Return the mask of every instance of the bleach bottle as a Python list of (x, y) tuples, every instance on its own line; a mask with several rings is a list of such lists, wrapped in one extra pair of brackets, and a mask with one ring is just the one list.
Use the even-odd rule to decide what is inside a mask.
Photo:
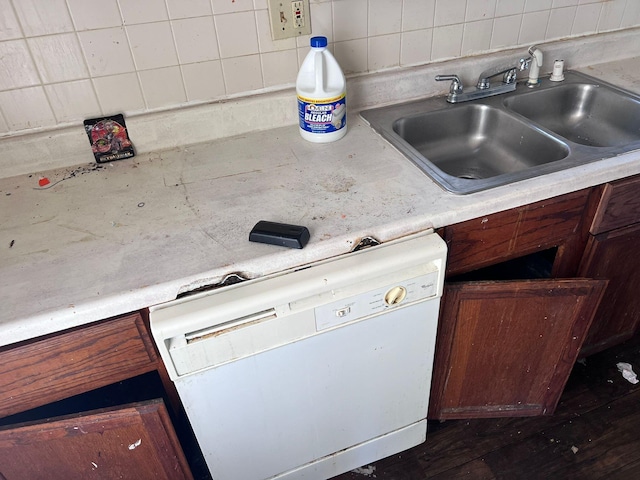
[(310, 41), (311, 49), (303, 62), (297, 77), (296, 87), (298, 103), (300, 134), (306, 140), (317, 143), (325, 143), (338, 140), (346, 134), (346, 83), (344, 75), (338, 63), (327, 48), (327, 37), (312, 37)]

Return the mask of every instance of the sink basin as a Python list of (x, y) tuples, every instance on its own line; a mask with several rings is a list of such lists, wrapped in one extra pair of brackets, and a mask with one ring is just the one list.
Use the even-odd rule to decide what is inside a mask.
[(584, 74), (568, 71), (562, 83), (551, 82), (545, 77), (538, 88), (530, 89), (520, 82), (514, 92), (458, 104), (448, 104), (444, 97), (430, 98), (363, 111), (359, 114), (380, 134), (440, 186), (454, 194), (467, 194), (501, 186), (609, 158), (640, 148), (640, 97)]
[(437, 168), (449, 175), (464, 179), (484, 179), (529, 168), (544, 163), (556, 161), (566, 157), (570, 151), (567, 145), (501, 110), (482, 104), (466, 104), (453, 109), (413, 115), (396, 120), (393, 125), (393, 129), (397, 134)]
[(640, 139), (640, 101), (596, 84), (579, 83), (559, 86), (555, 88), (523, 94), (505, 99), (505, 104), (508, 108), (521, 115), (575, 143), (596, 147), (608, 147), (628, 144)]

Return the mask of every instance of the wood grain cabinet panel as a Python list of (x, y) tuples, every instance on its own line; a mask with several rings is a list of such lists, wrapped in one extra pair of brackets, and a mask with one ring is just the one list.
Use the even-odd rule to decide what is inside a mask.
[(29, 424), (0, 429), (0, 479), (55, 480), (84, 480), (139, 479), (180, 480), (192, 478), (188, 465), (180, 447), (162, 400), (151, 401), (54, 419), (48, 422)]
[(596, 235), (640, 222), (640, 175), (622, 180), (606, 184), (604, 188), (604, 191), (590, 230), (593, 235)]
[(634, 335), (640, 324), (640, 256), (637, 251), (640, 244), (640, 223), (626, 228), (621, 228), (591, 237), (587, 246), (581, 267), (580, 274), (588, 277), (608, 279), (609, 283), (581, 352), (581, 356), (587, 356), (623, 342)]
[(429, 417), (438, 419), (536, 415), (553, 413), (580, 349), (607, 281), (580, 279), (561, 280), (550, 279), (500, 282), (463, 282), (446, 285), (437, 341)]
[(23, 411), (129, 378), (157, 369), (157, 356), (140, 314), (131, 314), (17, 345), (0, 349), (0, 417)]
[(580, 235), (580, 227), (590, 191), (587, 189), (517, 208), (493, 214), (446, 227), (444, 231), (444, 238), (448, 245), (449, 250), (447, 268), (447, 276), (456, 275), (530, 253), (552, 247), (567, 244)]

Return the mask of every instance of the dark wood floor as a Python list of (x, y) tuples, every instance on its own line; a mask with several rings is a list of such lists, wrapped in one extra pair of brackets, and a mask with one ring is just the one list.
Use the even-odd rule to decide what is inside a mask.
[(376, 462), (357, 472), (351, 472), (338, 476), (333, 480), (366, 480), (370, 478), (380, 480), (431, 479), (443, 480), (462, 479), (484, 480), (497, 479), (640, 479), (640, 384), (633, 385), (623, 378), (616, 367), (617, 362), (628, 362), (640, 376), (640, 339), (635, 339), (621, 346), (587, 358), (585, 364), (576, 365), (554, 415), (542, 417), (450, 421), (430, 424), (426, 442), (412, 449)]

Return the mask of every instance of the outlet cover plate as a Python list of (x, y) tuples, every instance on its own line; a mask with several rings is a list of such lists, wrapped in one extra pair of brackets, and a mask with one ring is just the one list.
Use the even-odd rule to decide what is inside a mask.
[(311, 34), (311, 30), (310, 9), (309, 0), (268, 0), (269, 14), (271, 27), (272, 39), (277, 40)]

